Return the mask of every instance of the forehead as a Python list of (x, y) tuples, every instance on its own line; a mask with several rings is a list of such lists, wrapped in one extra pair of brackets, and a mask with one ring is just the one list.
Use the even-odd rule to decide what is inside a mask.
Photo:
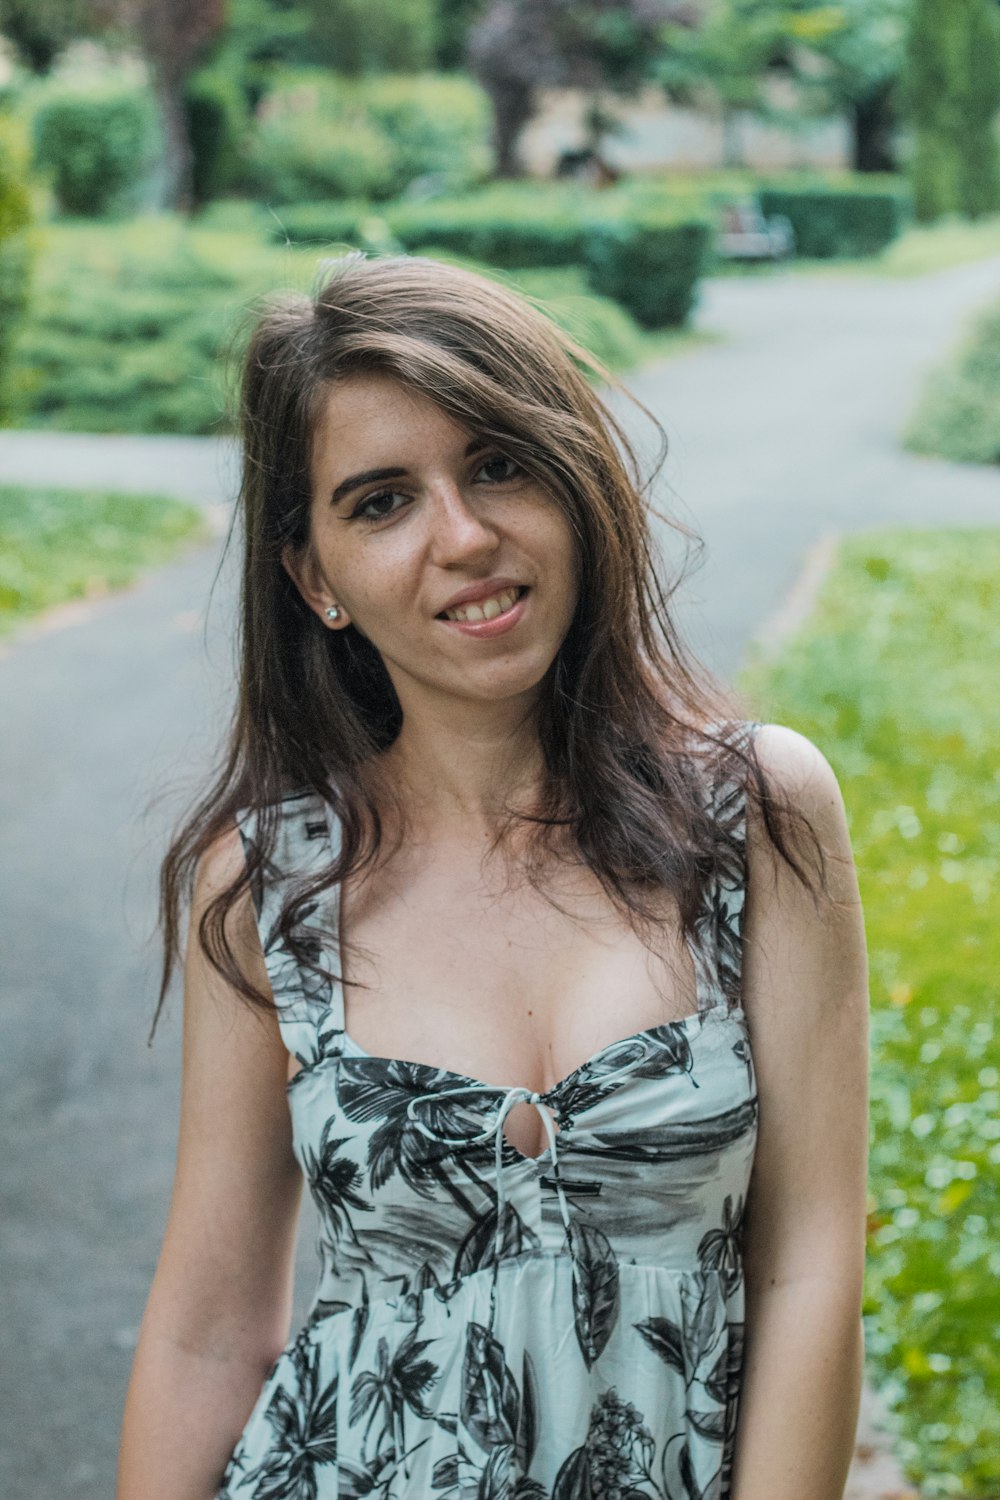
[(337, 461), (349, 465), (353, 457), (389, 442), (439, 445), (443, 442), (465, 443), (471, 431), (419, 391), (387, 375), (372, 373), (348, 377), (329, 387), (322, 397), (316, 427), (315, 445), (317, 456), (336, 453)]

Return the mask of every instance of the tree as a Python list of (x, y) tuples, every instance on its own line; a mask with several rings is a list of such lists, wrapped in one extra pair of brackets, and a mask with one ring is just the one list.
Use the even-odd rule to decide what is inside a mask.
[(697, 8), (671, 0), (493, 0), (481, 20), (470, 29), (467, 60), (493, 102), (495, 122), (494, 139), (498, 175), (515, 177), (521, 171), (516, 151), (517, 135), (537, 110), (539, 90), (545, 86), (574, 86), (595, 90), (603, 87), (620, 94), (630, 93), (651, 75), (651, 66), (659, 47), (662, 27), (673, 18), (692, 21)]
[(797, 75), (804, 99), (813, 98), (818, 108), (826, 112), (832, 109), (847, 116), (852, 132), (852, 166), (859, 172), (895, 171), (894, 131), (897, 122), (899, 84), (904, 61), (907, 24), (913, 0), (799, 0), (787, 20), (788, 36), (809, 56), (821, 60), (821, 70), (798, 68)]
[(722, 120), (724, 165), (734, 167), (744, 165), (739, 130), (739, 115), (745, 111), (767, 113), (769, 108), (763, 81), (772, 67), (789, 67), (788, 28), (789, 5), (776, 5), (773, 0), (714, 0), (696, 27), (669, 24), (663, 35), (664, 48), (655, 70), (658, 78), (674, 102), (691, 103), (704, 93), (713, 98)]
[(1000, 102), (1000, 16), (992, 0), (914, 0), (906, 51), (904, 101), (914, 132), (914, 149), (910, 166), (917, 218), (928, 222), (950, 212), (974, 217), (1000, 207), (1000, 168), (995, 131)]
[(312, 47), (312, 60), (342, 73), (355, 76), (376, 71), (405, 72), (419, 71), (433, 62), (436, 39), (436, 0), (299, 0), (310, 19), (308, 39)]
[(57, 55), (72, 41), (79, 37), (93, 35), (114, 21), (114, 4), (101, 4), (99, 0), (0, 0), (0, 33), (12, 43), (19, 58), (31, 71), (41, 74), (48, 72)]
[(163, 124), (166, 185), (165, 196), (167, 203), (183, 210), (190, 209), (193, 200), (192, 157), (185, 105), (185, 86), (207, 44), (222, 30), (225, 20), (225, 0), (134, 0), (133, 20), (136, 32), (154, 78)]

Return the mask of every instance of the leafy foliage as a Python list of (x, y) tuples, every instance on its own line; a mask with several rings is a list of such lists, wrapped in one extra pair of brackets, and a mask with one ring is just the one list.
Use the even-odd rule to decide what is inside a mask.
[(754, 663), (743, 684), (767, 716), (815, 738), (840, 777), (866, 912), (873, 994), (869, 1248), (865, 1308), (867, 1352), (901, 1425), (903, 1456), (923, 1495), (994, 1495), (1000, 1478), (1000, 1255), (994, 1231), (1000, 1174), (1000, 1055), (995, 1018), (1000, 967), (1000, 782), (996, 762), (1000, 715), (995, 666), (1000, 654), (1000, 531), (874, 531), (847, 539), (812, 620), (777, 664)]
[(11, 366), (15, 341), (28, 305), (30, 278), (34, 247), (29, 230), (31, 210), (28, 182), (28, 148), (25, 136), (14, 121), (0, 116), (0, 417), (9, 416), (12, 399)]
[(519, 176), (516, 146), (517, 135), (536, 111), (540, 87), (554, 85), (607, 89), (628, 94), (649, 76), (652, 63), (658, 54), (661, 28), (668, 20), (690, 8), (668, 0), (544, 0), (493, 0), (480, 20), (469, 31), (467, 61), (493, 103), (495, 119), (494, 142), (500, 176)]
[(488, 168), (488, 104), (482, 92), (467, 79), (432, 74), (409, 76), (386, 75), (356, 82), (327, 73), (298, 71), (277, 80), (258, 108), (258, 123), (250, 144), (248, 167), (250, 178), (275, 203), (291, 203), (326, 197), (363, 197), (378, 201), (397, 195), (416, 179), (431, 173), (438, 183), (460, 191), (484, 176)]
[(156, 117), (147, 91), (136, 84), (103, 78), (80, 82), (52, 81), (34, 117), (36, 165), (50, 173), (58, 206), (68, 214), (96, 216), (132, 208), (153, 158), (156, 144)]
[[(229, 423), (227, 360), (249, 322), (256, 299), (282, 286), (308, 291), (319, 272), (316, 251), (263, 245), (251, 229), (195, 227), (165, 214), (122, 226), (112, 241), (98, 226), (51, 226), (39, 265), (32, 311), (17, 349), (15, 373), (22, 392), (22, 419), (33, 426), (72, 430), (204, 433), (225, 431)], [(557, 321), (613, 368), (628, 368), (652, 349), (624, 310), (590, 292), (581, 270), (522, 272), (513, 278), (528, 294), (539, 298)]]
[(166, 561), (182, 546), (207, 534), (198, 509), (164, 497), (41, 489), (0, 488), (0, 634), (40, 610), (78, 598), (99, 596), (128, 583), (142, 567)]
[(907, 44), (905, 95), (907, 110), (916, 135), (911, 168), (918, 219), (929, 221), (953, 211), (976, 217), (1000, 208), (1000, 149), (994, 128), (1000, 104), (1000, 14), (992, 0), (914, 0)]
[(920, 401), (907, 430), (907, 444), (913, 451), (938, 455), (962, 462), (1000, 463), (1000, 302), (981, 313), (949, 362), (928, 377)]

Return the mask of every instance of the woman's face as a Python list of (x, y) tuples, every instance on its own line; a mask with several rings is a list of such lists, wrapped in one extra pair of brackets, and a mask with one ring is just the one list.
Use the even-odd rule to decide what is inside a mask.
[[(310, 545), (299, 553), (286, 549), (283, 560), (306, 601), (329, 629), (355, 626), (379, 651), (405, 710), (417, 700), (532, 701), (569, 628), (578, 600), (577, 547), (567, 516), (542, 485), (491, 444), (450, 417), (426, 397), (389, 377), (375, 373), (351, 377), (331, 389), (314, 441)], [(340, 618), (331, 622), (325, 612), (336, 603)]]

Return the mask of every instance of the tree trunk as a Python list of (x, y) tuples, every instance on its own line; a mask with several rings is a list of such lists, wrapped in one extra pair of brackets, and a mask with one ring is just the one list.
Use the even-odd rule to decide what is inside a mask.
[(724, 103), (722, 109), (722, 127), (723, 167), (728, 168), (741, 168), (744, 164), (743, 149), (739, 115), (740, 111)]
[(194, 207), (193, 179), (193, 155), (187, 128), (187, 118), (183, 100), (183, 80), (159, 78), (156, 93), (160, 104), (164, 136), (164, 206), (189, 214)]
[(852, 146), (853, 169), (859, 172), (893, 172), (897, 170), (894, 139), (895, 115), (892, 105), (892, 85), (886, 82), (862, 100), (856, 101), (851, 112)]
[(494, 113), (493, 141), (496, 158), (496, 176), (503, 178), (517, 178), (524, 175), (524, 169), (517, 152), (517, 140), (523, 128), (536, 112), (536, 98), (533, 86), (511, 80), (506, 80), (491, 90)]

